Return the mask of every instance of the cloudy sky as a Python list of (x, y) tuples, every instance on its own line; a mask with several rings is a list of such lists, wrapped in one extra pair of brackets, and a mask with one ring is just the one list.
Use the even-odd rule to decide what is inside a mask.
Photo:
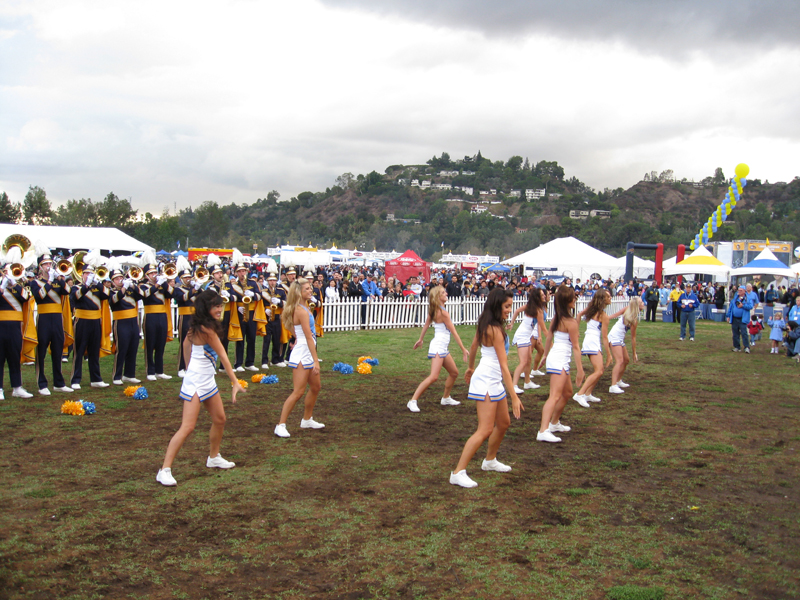
[(454, 159), (478, 152), (497, 161), (518, 154), (533, 161), (552, 160), (595, 189), (631, 186), (646, 172), (673, 169), (678, 178), (702, 179), (721, 166), (729, 176), (738, 162), (749, 163), (752, 177), (785, 182), (800, 174), (800, 4), (796, 0), (718, 1), (565, 0), (559, 3), (536, 0), (284, 0), (182, 1), (4, 0), (0, 5), (0, 188), (18, 202), (31, 185), (40, 185), (56, 205), (73, 197), (100, 200), (110, 191), (132, 200), (134, 208), (158, 213), (207, 201), (249, 203), (275, 189), (286, 199), (304, 190), (325, 190), (342, 173), (382, 172), (389, 164), (422, 162), (446, 150)]

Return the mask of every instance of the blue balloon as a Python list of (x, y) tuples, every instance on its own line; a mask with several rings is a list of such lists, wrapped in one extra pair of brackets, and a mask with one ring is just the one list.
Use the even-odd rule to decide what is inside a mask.
[(740, 195), (737, 188), (734, 191), (734, 195), (737, 201), (740, 199)]
[(715, 222), (712, 226), (712, 230), (715, 234), (717, 231), (717, 225)]
[(723, 222), (726, 221), (727, 217), (726, 211), (724, 209), (721, 216), (721, 218)]
[(747, 180), (744, 178), (743, 177), (740, 181), (740, 182), (743, 188), (744, 187), (747, 185)]

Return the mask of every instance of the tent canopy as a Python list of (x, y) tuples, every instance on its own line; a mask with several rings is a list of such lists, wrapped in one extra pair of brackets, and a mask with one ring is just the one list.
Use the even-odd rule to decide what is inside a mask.
[(301, 251), (301, 252), (281, 250), (279, 263), (283, 266), (288, 266), (288, 265), (305, 267), (307, 265), (313, 265), (314, 267), (327, 265), (331, 264), (332, 260), (330, 254), (325, 251), (317, 251), (311, 252)]
[(393, 276), (405, 283), (411, 277), (417, 277), (421, 273), (425, 281), (430, 281), (430, 264), (421, 259), (416, 253), (409, 249), (400, 256), (394, 259), (386, 261), (385, 266), (385, 273), (387, 277)]
[[(654, 261), (647, 260), (634, 255), (633, 276), (639, 279), (644, 279), (653, 275), (654, 276), (656, 264)], [(610, 274), (614, 277), (624, 277), (627, 266), (627, 256), (622, 256), (622, 257), (615, 259), (617, 269)]]
[(665, 260), (663, 273), (667, 276), (672, 275), (691, 275), (695, 274), (710, 275), (727, 280), (730, 268), (715, 257), (709, 252), (707, 248), (701, 245), (682, 261), (668, 267)]
[(511, 271), (511, 268), (502, 264), (498, 263), (487, 268), (487, 271), (494, 272), (498, 272), (507, 273)]
[(570, 271), (574, 278), (588, 279), (593, 273), (598, 273), (605, 278), (618, 269), (615, 257), (605, 253), (573, 237), (558, 238), (520, 255), (501, 261), (506, 265), (523, 265), (527, 268), (556, 269), (561, 272)]
[(767, 275), (787, 277), (794, 277), (795, 273), (788, 266), (778, 259), (769, 248), (765, 248), (757, 256), (754, 260), (742, 267), (731, 270), (731, 276), (763, 275)]
[(39, 226), (33, 225), (0, 224), (0, 243), (12, 234), (21, 234), (26, 236), (34, 243), (40, 239), (49, 249), (62, 248), (74, 251), (98, 249), (103, 251), (132, 253), (139, 251), (154, 251), (153, 248), (143, 243), (115, 228), (94, 227)]

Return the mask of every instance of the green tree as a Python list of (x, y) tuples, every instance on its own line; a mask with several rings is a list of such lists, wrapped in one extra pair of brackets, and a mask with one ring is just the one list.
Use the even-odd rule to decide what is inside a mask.
[(726, 180), (722, 169), (723, 168), (719, 167), (715, 169), (713, 180), (714, 185), (719, 185), (724, 184)]
[(6, 192), (2, 192), (0, 195), (0, 223), (16, 223), (20, 220), (21, 212), (20, 205), (17, 203), (13, 203), (10, 201)]
[(26, 224), (37, 225), (48, 224), (53, 217), (53, 213), (50, 201), (47, 199), (45, 190), (37, 186), (29, 186), (29, 190), (24, 199), (22, 205), (23, 220)]
[(121, 199), (112, 192), (107, 195), (103, 201), (95, 205), (98, 224), (105, 227), (115, 227), (120, 229), (127, 233), (132, 233), (134, 224), (138, 211), (133, 209), (128, 199)]
[(512, 171), (512, 173), (517, 173), (523, 165), (523, 158), (520, 156), (513, 156), (506, 162), (505, 167)]
[(81, 200), (70, 199), (64, 204), (58, 207), (55, 211), (52, 220), (56, 225), (65, 226), (97, 226), (97, 214), (96, 207), (90, 199), (79, 199)]
[(195, 217), (191, 228), (190, 235), (193, 244), (208, 247), (214, 247), (221, 243), (229, 231), (229, 220), (225, 218), (225, 213), (215, 201), (207, 201), (194, 211)]

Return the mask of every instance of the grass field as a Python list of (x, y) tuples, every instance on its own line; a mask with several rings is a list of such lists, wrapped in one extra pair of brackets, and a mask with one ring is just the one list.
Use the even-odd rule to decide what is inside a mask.
[[(288, 421), (291, 439), (277, 439), (272, 432), (292, 380), (289, 369), (272, 369), (281, 379), (277, 385), (253, 384), (234, 407), (226, 401), (228, 420), (221, 454), (238, 465), (228, 472), (206, 469), (208, 417), (205, 413), (172, 468), (179, 487), (166, 489), (154, 481), (168, 441), (180, 423), (179, 380), (148, 382), (149, 400), (126, 399), (121, 388), (85, 389), (70, 396), (96, 402), (97, 415), (78, 417), (59, 414), (65, 394), (21, 400), (9, 397), (0, 403), (0, 598), (210, 598), (541, 598), (630, 600), (705, 598), (800, 598), (800, 461), (800, 368), (760, 343), (751, 356), (731, 353), (729, 326), (700, 321), (695, 342), (679, 342), (677, 325), (642, 323), (639, 328), (639, 361), (624, 377), (632, 386), (621, 397), (607, 394), (609, 371), (597, 389), (602, 402), (586, 410), (571, 400), (561, 421), (573, 427), (560, 444), (536, 443), (535, 437), (548, 385), (520, 396), (526, 409), (520, 421), (514, 419), (497, 457), (514, 467), (508, 474), (481, 472), (479, 453), (468, 472), (480, 485), (472, 490), (450, 486), (447, 478), (476, 423), (474, 405), (439, 406), (444, 377), (421, 398), (419, 415), (404, 406), (429, 368), (424, 349), (411, 351), (419, 329), (329, 334), (319, 341), (323, 387), (314, 417), (327, 425), (322, 431), (299, 430), (300, 406)], [(363, 353), (380, 359), (372, 374), (343, 376), (330, 370), (336, 360), (354, 364)], [(452, 395), (463, 401), (467, 391), (461, 376)], [(35, 389), (32, 367), (23, 367), (25, 386)], [(458, 330), (468, 346), (475, 328), (465, 327)], [(111, 360), (103, 359), (103, 374), (110, 381)]]

